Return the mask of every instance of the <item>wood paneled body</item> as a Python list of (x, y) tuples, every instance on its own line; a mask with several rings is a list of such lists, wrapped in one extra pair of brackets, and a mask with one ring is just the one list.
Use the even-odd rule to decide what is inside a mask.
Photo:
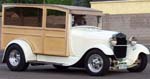
[(2, 32), (2, 37), (3, 35), (2, 40), (2, 48), (4, 49), (9, 42), (16, 39), (20, 39), (25, 41), (29, 43), (32, 48), (33, 52), (36, 53), (41, 53), (43, 50), (43, 38), (42, 40), (43, 33), (42, 29), (38, 28), (25, 28), (15, 27), (9, 26), (7, 27), (3, 27)]
[[(51, 21), (52, 18), (49, 18), (50, 20), (47, 19), (47, 10), (50, 9), (54, 9), (56, 8), (50, 7), (43, 7), (45, 6), (41, 7), (40, 8), (42, 12), (42, 18), (40, 18), (42, 22), (41, 26), (33, 25), (32, 26), (32, 21), (34, 24), (34, 20), (31, 20), (29, 21), (31, 26), (27, 26), (28, 24), (22, 26), (15, 23), (18, 23), (14, 21), (9, 21), (9, 23), (5, 22), (6, 21), (5, 18), (7, 16), (3, 16), (5, 15), (5, 9), (3, 6), (3, 13), (2, 36), (2, 45), (1, 43), (2, 49), (5, 49), (8, 43), (12, 41), (13, 40), (17, 39), (26, 41), (31, 47), (33, 52), (33, 53), (38, 54), (44, 55), (59, 56), (68, 56), (69, 54), (67, 52), (67, 29), (66, 31), (67, 23), (67, 16), (63, 17), (66, 18), (61, 21), (62, 20), (58, 20), (58, 22), (65, 22), (65, 27), (63, 28), (54, 28), (56, 27), (50, 28), (51, 26), (52, 25), (48, 26), (46, 25), (47, 21)], [(66, 14), (67, 12), (67, 10), (62, 10), (58, 8), (57, 7), (56, 10), (65, 12)], [(14, 6), (17, 7), (26, 7), (24, 6)], [(57, 21), (53, 22), (53, 23), (57, 24)], [(10, 19), (12, 17), (11, 15)], [(33, 7), (28, 7), (31, 8)], [(13, 7), (12, 5), (11, 7)], [(39, 8), (38, 6), (37, 8)], [(33, 18), (32, 16), (31, 18)], [(62, 27), (61, 25), (60, 27)], [(14, 25), (11, 25), (12, 24)]]
[[(11, 41), (17, 39), (26, 41), (31, 47), (33, 52), (33, 53), (37, 54), (53, 56), (63, 56), (65, 57), (71, 55), (69, 43), (69, 37), (70, 29), (72, 25), (72, 14), (80, 14), (97, 15), (101, 15), (103, 14), (99, 11), (93, 9), (81, 7), (71, 6), (61, 5), (35, 4), (4, 4), (2, 10), (2, 31), (1, 36), (2, 42), (1, 47), (2, 45), (2, 49), (5, 49), (7, 44)], [(28, 11), (29, 8), (33, 8), (31, 9)]]
[(64, 35), (66, 35), (64, 30), (52, 30), (48, 29), (50, 30), (46, 29), (44, 32), (45, 36), (44, 34), (44, 54), (52, 55), (63, 56), (67, 56), (66, 49), (66, 36)]

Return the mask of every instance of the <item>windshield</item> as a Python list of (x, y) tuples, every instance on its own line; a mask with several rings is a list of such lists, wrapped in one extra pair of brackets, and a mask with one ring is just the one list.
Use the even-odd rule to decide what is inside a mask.
[(101, 17), (100, 16), (92, 15), (81, 15), (73, 14), (72, 17), (72, 24), (73, 28), (75, 26), (92, 26), (101, 27)]

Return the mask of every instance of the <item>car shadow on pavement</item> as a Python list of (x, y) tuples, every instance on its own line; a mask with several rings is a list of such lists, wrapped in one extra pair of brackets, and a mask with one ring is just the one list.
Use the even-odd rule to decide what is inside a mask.
[[(38, 73), (51, 74), (57, 74), (55, 73), (59, 74), (63, 74), (66, 75), (64, 74), (68, 75), (72, 75), (70, 74), (75, 75), (86, 75), (86, 73), (85, 69), (81, 68), (72, 68), (72, 67), (68, 69), (61, 69), (63, 70), (56, 69), (50, 65), (49, 65), (46, 67), (43, 66), (43, 69), (41, 65), (40, 69), (39, 67), (35, 67), (33, 66), (29, 67), (29, 69), (25, 72), (33, 72)], [(49, 67), (48, 68), (48, 66), (49, 66)], [(33, 67), (34, 67), (34, 68), (33, 69)]]
[(0, 52), (0, 63), (2, 63), (2, 58), (3, 54), (1, 50)]
[[(42, 69), (42, 66), (40, 67), (41, 66), (37, 67), (32, 66), (26, 71), (25, 72), (43, 73), (46, 74), (59, 74), (63, 75), (61, 74), (66, 75), (82, 75), (83, 77), (83, 75), (87, 76), (89, 74), (87, 74), (85, 69), (83, 68), (76, 68), (72, 67), (68, 69), (60, 70), (53, 68), (55, 67), (49, 66), (49, 68), (47, 67), (45, 68), (44, 66)], [(129, 73), (129, 72), (125, 70), (122, 70), (118, 71), (110, 71), (106, 74), (108, 75), (112, 76), (110, 75), (114, 75), (117, 74), (115, 75), (122, 74)]]

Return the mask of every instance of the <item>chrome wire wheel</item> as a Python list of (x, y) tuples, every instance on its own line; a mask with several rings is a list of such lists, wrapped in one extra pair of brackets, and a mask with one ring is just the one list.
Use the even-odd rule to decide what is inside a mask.
[(20, 46), (16, 44), (12, 44), (9, 46), (8, 47), (6, 51), (5, 61), (8, 67), (11, 71), (22, 71), (26, 70), (29, 65), (28, 61), (27, 63), (25, 57), (24, 52)]
[(103, 67), (103, 60), (101, 56), (97, 54), (94, 54), (90, 56), (88, 62), (88, 66), (91, 71), (95, 73), (98, 73), (100, 70), (101, 72), (101, 70)]
[(9, 61), (12, 66), (16, 66), (19, 65), (21, 57), (19, 51), (14, 49), (14, 50), (11, 51), (9, 57)]
[(106, 74), (109, 70), (110, 64), (109, 57), (107, 56), (101, 51), (97, 49), (96, 49), (89, 51), (86, 55), (84, 61), (84, 65), (88, 74), (92, 76), (102, 76)]

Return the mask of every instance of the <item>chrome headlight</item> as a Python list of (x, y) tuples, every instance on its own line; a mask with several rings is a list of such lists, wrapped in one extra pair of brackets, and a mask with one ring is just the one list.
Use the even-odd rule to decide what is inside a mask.
[(112, 37), (110, 41), (111, 45), (115, 46), (116, 44), (117, 46), (117, 39), (114, 37)]
[(137, 44), (137, 39), (135, 37), (131, 36), (129, 39), (129, 43), (133, 46)]

